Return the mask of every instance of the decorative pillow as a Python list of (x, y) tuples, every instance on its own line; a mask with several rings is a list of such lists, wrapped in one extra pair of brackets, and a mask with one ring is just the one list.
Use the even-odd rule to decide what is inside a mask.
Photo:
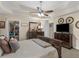
[(0, 40), (4, 40), (9, 41), (9, 40), (6, 36), (2, 35), (0, 36)]
[(5, 39), (5, 36), (3, 35), (1, 36), (0, 37), (1, 40)]
[(9, 39), (5, 36), (4, 41), (5, 39), (8, 43), (9, 41)]
[(4, 54), (6, 54), (10, 53), (11, 50), (10, 49), (8, 42), (5, 40), (0, 40), (0, 44), (1, 48), (2, 49)]
[(50, 46), (52, 45), (42, 40), (38, 39), (32, 39), (32, 41), (33, 41), (39, 45), (45, 48)]
[(18, 39), (12, 38), (11, 38), (9, 42), (12, 52), (16, 52), (19, 48), (20, 46), (17, 40)]

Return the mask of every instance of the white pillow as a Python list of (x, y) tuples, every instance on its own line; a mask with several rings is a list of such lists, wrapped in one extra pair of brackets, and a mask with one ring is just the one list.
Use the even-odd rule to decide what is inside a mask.
[(5, 36), (0, 36), (1, 41), (2, 40), (5, 39)]
[(11, 46), (12, 52), (16, 52), (20, 47), (19, 43), (18, 43), (17, 39), (13, 38), (11, 38), (9, 42), (10, 46)]
[(52, 45), (40, 39), (32, 39), (32, 41), (33, 41), (39, 45), (45, 48), (50, 46)]

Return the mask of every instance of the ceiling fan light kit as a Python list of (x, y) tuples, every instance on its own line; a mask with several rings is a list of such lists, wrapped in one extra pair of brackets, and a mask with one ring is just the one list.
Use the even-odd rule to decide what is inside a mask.
[(37, 15), (41, 17), (44, 16), (46, 16), (42, 13), (38, 13)]
[(40, 5), (41, 6), (37, 7), (38, 13), (37, 11), (37, 15), (41, 17), (48, 16), (47, 12), (48, 13), (52, 13), (53, 11), (54, 10), (50, 10), (44, 11), (42, 8), (42, 3), (44, 2), (40, 1)]

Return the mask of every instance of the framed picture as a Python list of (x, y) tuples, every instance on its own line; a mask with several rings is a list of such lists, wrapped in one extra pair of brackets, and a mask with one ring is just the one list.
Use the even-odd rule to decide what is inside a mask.
[(74, 22), (74, 18), (72, 17), (67, 17), (66, 19), (66, 23), (69, 23), (70, 24)]
[(5, 21), (0, 21), (0, 28), (5, 28)]
[(63, 18), (59, 18), (58, 21), (59, 25), (60, 24), (64, 23), (64, 19)]
[(29, 22), (29, 31), (35, 30), (36, 31), (39, 24), (38, 22)]
[(79, 28), (79, 21), (77, 21), (75, 25), (78, 30)]

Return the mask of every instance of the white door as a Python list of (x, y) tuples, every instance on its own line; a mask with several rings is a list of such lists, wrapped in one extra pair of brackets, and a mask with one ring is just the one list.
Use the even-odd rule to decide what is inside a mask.
[(49, 34), (50, 38), (54, 38), (54, 25), (55, 24), (51, 23), (49, 25)]

